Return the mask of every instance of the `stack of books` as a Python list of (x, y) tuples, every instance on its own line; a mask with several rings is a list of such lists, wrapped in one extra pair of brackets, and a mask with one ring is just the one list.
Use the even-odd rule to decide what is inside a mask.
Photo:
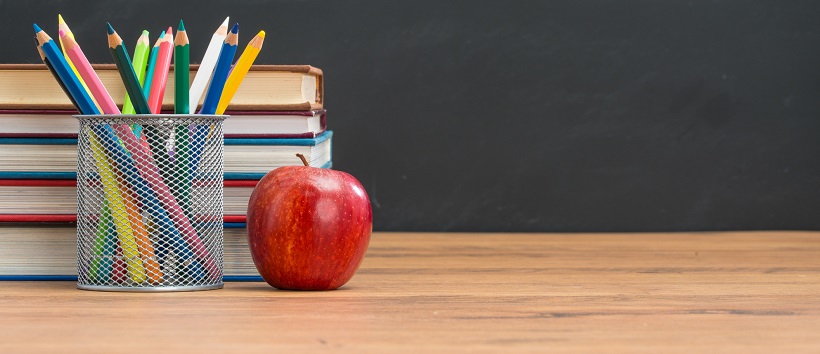
[[(75, 279), (77, 270), (76, 251), (76, 220), (77, 204), (76, 177), (78, 121), (74, 117), (76, 110), (44, 65), (18, 64), (0, 64), (0, 280), (27, 279)], [(247, 244), (245, 218), (248, 199), (256, 183), (268, 172), (280, 166), (303, 164), (296, 154), (301, 153), (307, 158), (311, 166), (328, 168), (332, 166), (331, 149), (332, 131), (327, 130), (326, 112), (323, 108), (323, 76), (321, 70), (310, 66), (254, 65), (233, 98), (226, 114), (231, 116), (224, 123), (224, 209), (225, 213), (224, 266), (225, 280), (261, 280), (253, 264)], [(115, 65), (95, 65), (94, 68), (111, 95), (121, 106), (125, 97), (125, 91)], [(163, 110), (173, 111), (173, 95), (165, 95)], [(173, 92), (173, 75), (169, 75), (166, 92)], [(192, 64), (190, 78), (198, 67)]]

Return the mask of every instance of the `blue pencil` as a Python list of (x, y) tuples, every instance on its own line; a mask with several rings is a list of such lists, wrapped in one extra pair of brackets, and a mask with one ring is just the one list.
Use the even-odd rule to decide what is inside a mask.
[[(230, 32), (225, 39), (219, 55), (212, 79), (207, 92), (200, 114), (215, 114), (226, 81), (229, 75), (234, 56), (237, 50), (238, 36), (238, 22), (232, 28)], [(190, 172), (188, 175), (190, 180), (196, 171), (206, 137), (210, 130), (207, 126), (195, 126), (195, 130), (190, 141), (189, 146), (190, 156), (189, 160)]]
[(54, 69), (70, 95), (76, 103), (81, 114), (100, 114), (100, 113), (87, 91), (83, 88), (76, 75), (70, 67), (62, 53), (50, 36), (43, 31), (37, 24), (33, 25), (38, 43), (49, 62)]
[(199, 113), (202, 114), (215, 114), (226, 81), (229, 75), (230, 69), (237, 49), (238, 37), (238, 23), (236, 23), (231, 30), (225, 39), (219, 55), (212, 79), (207, 92), (203, 106)]

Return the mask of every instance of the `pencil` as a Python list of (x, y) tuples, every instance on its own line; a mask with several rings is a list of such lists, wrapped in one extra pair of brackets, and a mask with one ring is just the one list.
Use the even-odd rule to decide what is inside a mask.
[(157, 114), (161, 112), (162, 103), (173, 53), (173, 38), (172, 29), (170, 26), (167, 30), (159, 47), (156, 64), (151, 84), (151, 90), (147, 100), (152, 113)]
[(215, 114), (217, 106), (230, 70), (237, 47), (238, 37), (238, 22), (233, 27), (223, 43), (210, 85), (209, 85), (203, 106), (199, 114)]
[(215, 32), (212, 37), (204, 55), (197, 70), (190, 88), (189, 97), (189, 113), (192, 114), (196, 112), (198, 105), (204, 94), (211, 76), (213, 72), (228, 30), (229, 17), (228, 16)]
[(35, 35), (42, 50), (63, 84), (65, 85), (70, 96), (74, 99), (81, 114), (100, 114), (99, 110), (92, 100), (87, 90), (84, 89), (80, 83), (78, 78), (71, 69), (61, 52), (54, 42), (51, 37), (36, 24), (34, 24)]
[[(58, 38), (62, 51), (67, 63), (78, 78), (79, 82), (86, 91), (90, 92), (86, 84), (80, 75), (75, 66), (71, 60), (66, 53), (65, 47), (61, 38)], [(64, 31), (70, 38), (74, 39), (73, 33), (64, 20), (60, 14), (58, 14), (58, 31)], [(97, 105), (98, 109), (100, 108), (93, 96), (92, 97), (92, 101)]]
[(63, 91), (70, 100), (73, 106), (79, 110), (78, 106), (73, 96), (69, 93), (68, 89), (63, 81), (59, 77), (53, 66), (47, 58), (46, 58), (41, 46), (37, 44), (37, 49), (42, 61), (43, 61), (49, 71), (58, 83)]
[[(233, 27), (224, 42), (209, 86), (203, 106), (199, 113), (202, 114), (215, 114), (218, 102), (224, 88), (237, 47), (238, 37), (238, 22)], [(209, 132), (209, 126), (197, 125), (190, 141), (190, 154), (189, 163), (191, 177), (197, 171), (199, 160)]]
[(134, 235), (134, 231), (129, 220), (127, 209), (119, 189), (117, 177), (113, 170), (109, 161), (95, 133), (90, 130), (89, 135), (91, 148), (93, 153), (103, 186), (103, 190), (106, 200), (109, 201), (113, 219), (116, 229), (129, 274), (134, 282), (141, 283), (146, 280), (146, 276), (144, 266), (140, 259), (137, 244)]
[(139, 80), (121, 38), (109, 23), (107, 23), (108, 38), (108, 46), (122, 80), (134, 109), (139, 114), (150, 114), (151, 112), (141, 88)]
[(231, 70), (230, 74), (226, 82), (216, 110), (216, 114), (220, 115), (224, 113), (226, 109), (237, 90), (259, 53), (263, 44), (265, 36), (265, 31), (260, 31), (249, 43)]
[(88, 60), (75, 40), (67, 36), (64, 31), (60, 31), (60, 36), (64, 44), (64, 48), (71, 59), (74, 63), (81, 76), (86, 82), (91, 92), (96, 99), (104, 114), (120, 114), (120, 111), (108, 92), (103, 85), (98, 76), (91, 66)]
[(163, 40), (166, 31), (162, 31), (153, 47), (151, 48), (148, 61), (146, 67), (145, 77), (143, 83), (143, 92), (145, 97), (148, 97), (150, 94), (151, 87), (157, 59), (158, 51), (159, 47)]
[[(142, 94), (142, 86), (145, 81), (146, 67), (150, 50), (149, 33), (147, 30), (143, 30), (136, 44), (132, 63), (132, 67), (139, 83), (139, 90)], [(134, 106), (129, 97), (130, 96), (127, 92), (125, 96), (123, 111), (122, 109), (123, 114), (134, 114), (135, 112)], [(143, 93), (143, 98), (146, 102), (146, 109), (147, 107), (147, 101)]]
[(175, 114), (189, 114), (189, 73), (190, 56), (189, 52), (190, 48), (189, 44), (189, 40), (182, 20), (180, 20), (175, 41), (174, 52), (175, 95)]
[(141, 259), (146, 272), (151, 282), (157, 284), (162, 282), (162, 271), (155, 257), (155, 252), (148, 235), (147, 229), (143, 222), (142, 217), (139, 212), (139, 207), (132, 196), (128, 187), (123, 183), (119, 183), (119, 187), (122, 197), (124, 205), (127, 211), (128, 222), (130, 223), (139, 253)]
[(96, 237), (93, 250), (94, 256), (89, 271), (89, 277), (92, 282), (97, 282), (104, 283), (109, 279), (113, 262), (112, 256), (115, 256), (116, 241), (115, 237), (110, 243), (107, 242), (110, 235), (116, 232), (114, 228), (109, 206), (107, 201), (103, 199), (103, 205), (98, 222), (96, 233)]

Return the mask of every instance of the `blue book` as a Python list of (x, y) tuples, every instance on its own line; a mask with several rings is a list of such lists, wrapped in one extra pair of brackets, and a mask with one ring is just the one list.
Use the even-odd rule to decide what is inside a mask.
[[(35, 280), (77, 281), (77, 239), (76, 223), (0, 223), (0, 257), (0, 281), (30, 281)], [(226, 222), (224, 226), (224, 252), (223, 265), (224, 281), (264, 281), (256, 270), (247, 244), (246, 223)]]
[[(329, 130), (313, 138), (224, 138), (224, 180), (249, 179), (260, 179), (268, 172), (280, 166), (295, 165), (303, 165), (296, 153), (304, 154), (312, 167), (332, 168), (332, 140), (333, 132)], [(77, 138), (0, 138), (0, 179), (76, 179), (77, 151)]]

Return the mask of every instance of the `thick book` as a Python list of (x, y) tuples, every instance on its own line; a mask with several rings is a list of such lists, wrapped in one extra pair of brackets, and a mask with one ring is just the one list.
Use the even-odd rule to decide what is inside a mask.
[[(260, 179), (268, 172), (278, 167), (303, 164), (294, 154), (302, 153), (312, 167), (332, 168), (332, 131), (328, 130), (314, 138), (224, 138), (224, 178), (232, 180), (244, 180)], [(77, 151), (77, 138), (0, 138), (0, 179), (76, 179)]]
[[(76, 224), (70, 223), (40, 224), (0, 223), (0, 280), (77, 280), (77, 231)], [(225, 281), (262, 281), (250, 255), (245, 224), (241, 223), (224, 223), (224, 240), (223, 272)]]
[[(223, 133), (226, 138), (313, 138), (325, 131), (327, 126), (325, 110), (309, 110), (307, 111), (225, 111), (226, 115), (231, 116), (223, 122)], [(70, 110), (0, 110), (0, 137), (33, 137), (74, 138), (78, 137), (79, 121), (72, 116), (78, 112)]]
[[(306, 65), (253, 65), (228, 106), (228, 110), (277, 110), (298, 111), (322, 109), (324, 89), (322, 70)], [(0, 64), (0, 109), (74, 109), (70, 101), (44, 64)], [(94, 64), (92, 66), (113, 99), (121, 108), (126, 92), (122, 80), (114, 64)], [(173, 109), (173, 95), (175, 75), (171, 74), (168, 78), (163, 103), (163, 109)], [(191, 65), (190, 80), (194, 78), (198, 65)]]
[[(58, 180), (0, 179), (0, 217), (13, 218), (9, 215), (28, 215), (35, 214), (64, 215), (77, 213), (77, 180)], [(225, 215), (246, 215), (249, 198), (258, 180), (226, 180), (223, 184), (223, 209)], [(197, 192), (198, 184), (194, 181), (191, 194), (195, 197), (204, 197), (211, 194)], [(89, 192), (99, 195), (103, 193), (101, 184), (89, 188)], [(195, 198), (191, 204), (194, 214), (198, 205)]]

